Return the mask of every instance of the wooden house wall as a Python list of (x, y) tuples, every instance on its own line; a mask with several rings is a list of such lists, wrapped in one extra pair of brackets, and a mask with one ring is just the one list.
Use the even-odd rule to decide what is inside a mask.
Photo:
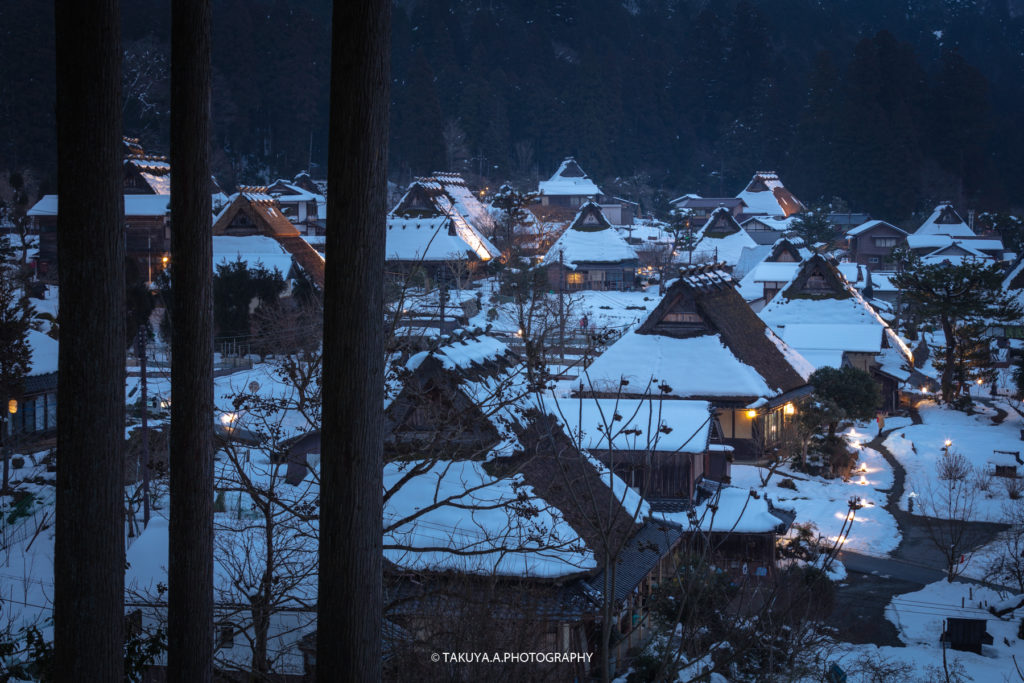
[(843, 353), (843, 360), (844, 364), (866, 372), (870, 372), (872, 368), (877, 365), (875, 358), (877, 354), (873, 353), (857, 352), (850, 352), (848, 351)]
[[(126, 255), (137, 260), (144, 271), (151, 263), (155, 269), (159, 264), (162, 257), (170, 253), (170, 224), (166, 216), (125, 216)], [(57, 264), (57, 216), (52, 216), (36, 217), (36, 225), (39, 235), (39, 273), (41, 277), (55, 277)]]
[(758, 459), (767, 451), (778, 447), (786, 438), (792, 423), (791, 418), (785, 415), (783, 406), (779, 406), (766, 413), (762, 412), (753, 418), (747, 416), (747, 408), (716, 407), (716, 417), (722, 439), (725, 444), (733, 447), (736, 459), (745, 460)]
[(541, 195), (541, 204), (544, 206), (550, 206), (574, 208), (578, 208), (588, 201), (590, 197), (589, 195)]
[[(885, 225), (879, 225), (851, 239), (851, 249), (856, 263), (876, 269), (895, 268), (895, 262), (893, 258), (893, 252), (895, 248), (906, 244), (906, 236), (901, 232)], [(895, 239), (896, 243), (892, 246), (879, 246), (875, 244), (875, 239)]]
[(555, 289), (561, 287), (568, 291), (591, 290), (629, 290), (635, 286), (636, 272), (638, 262), (626, 263), (584, 263), (580, 262), (575, 270), (554, 263), (547, 268), (548, 280), (550, 286)]

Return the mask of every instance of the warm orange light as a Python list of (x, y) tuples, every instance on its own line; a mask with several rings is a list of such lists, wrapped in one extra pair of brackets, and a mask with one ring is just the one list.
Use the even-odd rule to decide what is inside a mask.
[(11, 414), (16, 414), (18, 410), (18, 401), (15, 399), (10, 399), (8, 403), (8, 412)]
[(753, 409), (748, 409), (745, 413), (747, 418), (752, 419), (756, 418), (757, 416), (757, 411)]
[(788, 416), (795, 415), (796, 411), (794, 404), (790, 403), (786, 403), (784, 407), (784, 414)]

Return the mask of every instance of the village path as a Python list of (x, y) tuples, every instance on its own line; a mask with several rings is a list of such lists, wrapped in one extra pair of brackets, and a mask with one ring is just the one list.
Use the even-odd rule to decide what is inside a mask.
[[(887, 490), (881, 490), (888, 497), (884, 507), (896, 520), (901, 536), (900, 546), (888, 556), (841, 550), (837, 556), (850, 574), (838, 593), (832, 622), (843, 634), (843, 638), (850, 641), (895, 646), (902, 645), (895, 628), (885, 618), (884, 609), (894, 596), (919, 590), (926, 585), (945, 579), (945, 560), (929, 536), (925, 519), (900, 509), (898, 504), (906, 486), (906, 471), (883, 443), (889, 435), (901, 428), (892, 428), (877, 435), (865, 445), (881, 453), (893, 469), (893, 485)], [(991, 540), (1005, 525), (979, 522), (972, 523), (968, 532), (968, 545), (975, 548)], [(920, 416), (913, 409), (910, 416), (915, 424), (921, 424)], [(958, 581), (982, 584), (982, 582), (962, 577)]]
[[(906, 482), (906, 470), (883, 444), (890, 434), (901, 428), (892, 428), (877, 435), (866, 445), (880, 453), (893, 468), (893, 484), (891, 489), (881, 491), (887, 494), (887, 503), (882, 507), (895, 517), (901, 536), (900, 545), (887, 558), (863, 555), (864, 561), (854, 559), (854, 566), (863, 566), (915, 582), (915, 577), (927, 577), (927, 573), (920, 570), (937, 570), (944, 575), (945, 560), (942, 552), (937, 548), (929, 535), (928, 528), (930, 522), (920, 515), (914, 515), (900, 508), (899, 503), (904, 493)], [(1004, 524), (985, 522), (971, 522), (966, 533), (966, 549), (972, 550), (991, 541), (995, 535), (1006, 528)], [(914, 424), (922, 424), (921, 417), (911, 408), (910, 415)], [(992, 420), (996, 425), (1006, 416), (1005, 411), (1000, 411)], [(870, 558), (876, 562), (867, 562)]]

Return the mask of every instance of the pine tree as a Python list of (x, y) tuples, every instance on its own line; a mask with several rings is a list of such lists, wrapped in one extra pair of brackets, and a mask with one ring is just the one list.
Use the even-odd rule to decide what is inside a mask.
[[(34, 312), (30, 303), (15, 275), (12, 265), (0, 262), (0, 406), (6, 407), (9, 400), (20, 398), (25, 376), (30, 369), (31, 351), (27, 338)], [(3, 453), (3, 479), (0, 495), (8, 494), (9, 478), (9, 450)], [(2, 243), (6, 244), (8, 238), (3, 238)], [(0, 245), (0, 254), (5, 250)]]
[(965, 394), (972, 379), (985, 376), (992, 364), (992, 357), (979, 339), (981, 332), (987, 324), (1016, 321), (1022, 314), (1021, 306), (1002, 289), (1003, 271), (997, 264), (967, 261), (957, 264), (950, 263), (926, 264), (916, 257), (910, 257), (903, 271), (893, 278), (911, 312), (920, 322), (937, 326), (943, 332), (943, 344), (936, 348), (935, 363), (941, 370), (941, 400), (957, 407), (969, 407), (969, 397), (966, 403), (958, 398)]

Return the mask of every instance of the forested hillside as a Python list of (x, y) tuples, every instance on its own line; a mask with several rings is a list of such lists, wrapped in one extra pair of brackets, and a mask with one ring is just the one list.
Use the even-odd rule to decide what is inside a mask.
[[(397, 183), (442, 168), (465, 171), (484, 183), (549, 176), (563, 156), (572, 153), (603, 188), (653, 204), (674, 193), (735, 194), (755, 170), (776, 169), (805, 202), (838, 196), (853, 207), (898, 221), (944, 198), (970, 209), (1012, 209), (1022, 204), (1016, 189), (1024, 185), (1024, 139), (1019, 120), (1024, 104), (1024, 16), (1014, 0), (748, 0), (713, 2), (695, 0), (401, 0), (394, 11), (391, 176)], [(312, 166), (315, 176), (326, 173), (329, 0), (215, 0), (214, 160), (218, 176), (228, 184), (270, 179)], [(0, 171), (34, 170), (45, 183), (54, 168), (52, 5), (7, 1), (0, 8)], [(148, 151), (166, 151), (169, 0), (123, 2), (126, 133), (140, 136)]]

